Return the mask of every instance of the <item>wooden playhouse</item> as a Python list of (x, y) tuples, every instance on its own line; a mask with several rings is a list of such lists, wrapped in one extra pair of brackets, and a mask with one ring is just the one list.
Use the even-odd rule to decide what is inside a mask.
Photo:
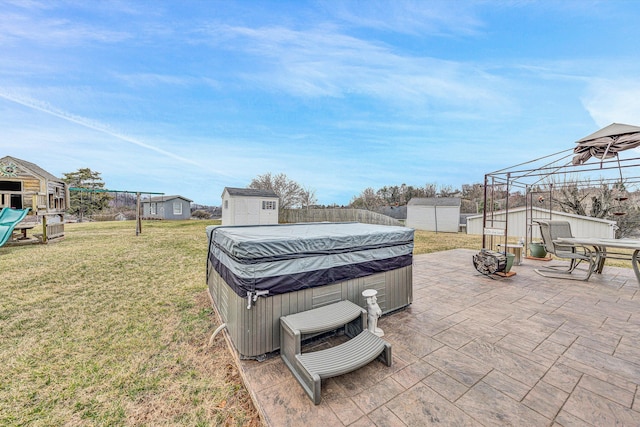
[(69, 190), (66, 183), (33, 163), (9, 156), (0, 158), (0, 208), (29, 209), (29, 214), (22, 223), (17, 225), (14, 230), (18, 233), (18, 238), (12, 241), (19, 244), (21, 240), (26, 242), (35, 240), (27, 238), (27, 229), (33, 229), (37, 231), (32, 235), (37, 237), (37, 241), (44, 243), (64, 237), (64, 214), (69, 205)]

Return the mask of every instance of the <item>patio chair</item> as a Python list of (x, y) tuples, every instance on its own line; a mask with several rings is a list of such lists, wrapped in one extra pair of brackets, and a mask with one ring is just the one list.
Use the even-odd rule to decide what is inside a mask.
[[(569, 265), (553, 265), (542, 268), (534, 269), (537, 273), (545, 277), (565, 278), (570, 279), (587, 281), (595, 270), (598, 264), (599, 256), (597, 252), (581, 244), (557, 243), (557, 239), (562, 238), (573, 238), (569, 222), (558, 220), (536, 220), (540, 227), (541, 234), (546, 251), (557, 258), (562, 259), (569, 260)], [(571, 275), (582, 261), (588, 262), (589, 264), (584, 276), (577, 276)]]

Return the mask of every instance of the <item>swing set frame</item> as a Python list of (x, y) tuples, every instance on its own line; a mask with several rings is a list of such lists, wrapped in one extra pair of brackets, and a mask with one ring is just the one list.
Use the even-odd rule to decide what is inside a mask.
[(149, 192), (121, 190), (97, 189), (86, 188), (76, 187), (71, 187), (68, 191), (77, 191), (83, 193), (115, 193), (117, 198), (118, 193), (131, 194), (136, 194), (136, 236), (142, 233), (142, 215), (141, 211), (142, 209), (141, 198), (142, 194), (149, 195), (160, 195), (164, 196), (166, 193), (156, 192)]

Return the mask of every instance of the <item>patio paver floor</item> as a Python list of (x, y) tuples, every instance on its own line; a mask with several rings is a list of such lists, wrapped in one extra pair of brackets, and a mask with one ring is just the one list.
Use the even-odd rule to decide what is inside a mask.
[[(512, 270), (518, 273), (509, 279), (494, 280), (478, 274), (473, 267), (471, 259), (475, 251), (458, 249), (414, 257), (413, 278), (414, 300), (409, 308), (380, 318), (379, 324), (393, 348), (393, 367), (375, 361), (355, 372), (323, 381), (321, 405), (314, 405), (278, 356), (262, 362), (243, 360), (239, 362), (243, 377), (265, 424), (269, 426), (422, 426), (426, 425), (469, 426), (515, 425), (520, 426), (575, 426), (640, 425), (640, 289), (632, 269), (606, 267), (602, 275), (593, 275), (589, 282), (545, 278), (532, 271), (546, 262), (526, 259)], [(312, 345), (327, 346), (340, 342), (343, 337), (334, 337)]]

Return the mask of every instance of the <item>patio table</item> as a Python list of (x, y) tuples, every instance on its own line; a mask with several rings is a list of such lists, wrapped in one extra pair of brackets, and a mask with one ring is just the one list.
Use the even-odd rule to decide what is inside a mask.
[[(559, 238), (553, 241), (560, 244), (564, 243), (571, 244), (575, 244), (589, 246), (593, 247), (596, 252), (598, 257), (597, 266), (595, 272), (601, 274), (603, 270), (606, 258), (629, 260), (631, 261), (638, 282), (640, 282), (640, 269), (639, 265), (640, 259), (640, 240), (634, 239), (588, 238), (577, 238)], [(626, 249), (633, 250), (633, 255), (617, 252), (609, 252), (608, 248)]]
[(16, 240), (26, 240), (27, 238), (27, 231), (34, 228), (36, 224), (24, 224), (23, 223), (16, 225), (14, 228), (14, 233), (21, 235), (20, 237), (16, 238)]

